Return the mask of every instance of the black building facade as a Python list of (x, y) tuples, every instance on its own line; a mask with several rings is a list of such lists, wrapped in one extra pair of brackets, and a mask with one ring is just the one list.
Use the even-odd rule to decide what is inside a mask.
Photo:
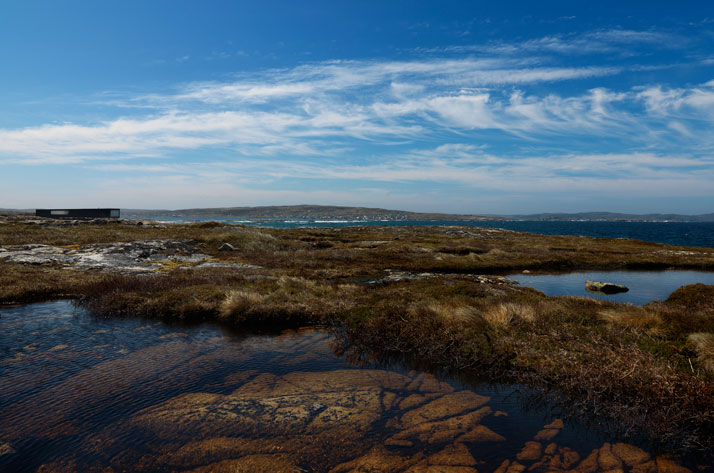
[(95, 209), (36, 209), (36, 216), (48, 218), (69, 219), (84, 219), (107, 218), (120, 218), (120, 209), (100, 208)]

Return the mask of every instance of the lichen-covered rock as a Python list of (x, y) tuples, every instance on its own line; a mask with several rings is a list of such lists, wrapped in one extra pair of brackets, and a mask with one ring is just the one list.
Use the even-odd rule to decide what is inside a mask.
[(77, 248), (34, 244), (5, 247), (0, 254), (0, 260), (19, 264), (36, 265), (52, 264), (86, 270), (97, 270), (133, 274), (151, 274), (163, 268), (166, 262), (180, 264), (207, 264), (210, 257), (197, 251), (194, 241), (188, 240), (165, 240), (149, 240), (129, 242), (90, 244)]
[(626, 286), (607, 282), (593, 281), (588, 280), (585, 284), (586, 290), (593, 292), (601, 293), (606, 294), (613, 294), (625, 292), (629, 292), (629, 288)]

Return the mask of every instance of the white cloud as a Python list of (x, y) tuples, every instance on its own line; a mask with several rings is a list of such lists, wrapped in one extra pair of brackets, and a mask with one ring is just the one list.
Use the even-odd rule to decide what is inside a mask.
[[(553, 94), (538, 97), (518, 89), (445, 87), (436, 88), (405, 82), (395, 88), (393, 80), (374, 87), (361, 88), (357, 97), (308, 95), (296, 101), (264, 98), (267, 102), (216, 110), (185, 108), (134, 118), (121, 118), (92, 125), (66, 124), (0, 130), (0, 162), (65, 163), (102, 159), (130, 159), (140, 157), (160, 157), (173, 150), (195, 150), (218, 147), (231, 150), (236, 156), (281, 154), (297, 156), (335, 155), (354, 147), (353, 140), (385, 144), (428, 139), (443, 133), (466, 134), (480, 130), (499, 130), (526, 140), (553, 140), (558, 136), (568, 138), (583, 136), (610, 138), (615, 136), (626, 137), (632, 146), (663, 144), (687, 138), (690, 147), (697, 143), (705, 147), (711, 145), (714, 110), (714, 87), (712, 82), (687, 89), (666, 89), (659, 85), (620, 92), (597, 88), (567, 98)], [(412, 64), (405, 69), (419, 69)]]
[(714, 116), (714, 79), (694, 88), (670, 88), (666, 89), (659, 85), (639, 89), (637, 97), (644, 102), (647, 109), (650, 113), (660, 115), (668, 115), (673, 114), (678, 115), (682, 113), (691, 113), (693, 108), (696, 112), (702, 112), (707, 114), (711, 117)]
[(421, 50), (427, 52), (446, 52), (455, 53), (474, 52), (512, 56), (519, 56), (525, 53), (556, 54), (567, 55), (581, 55), (609, 53), (633, 54), (637, 47), (646, 46), (664, 49), (671, 49), (682, 48), (688, 43), (687, 39), (679, 35), (662, 31), (641, 31), (616, 29), (593, 31), (575, 34), (564, 34), (552, 35), (516, 42), (495, 41), (487, 44), (465, 45)]

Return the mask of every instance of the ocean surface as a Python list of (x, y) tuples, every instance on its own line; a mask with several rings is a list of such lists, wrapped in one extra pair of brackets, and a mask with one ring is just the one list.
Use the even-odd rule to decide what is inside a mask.
[(618, 221), (530, 221), (520, 220), (486, 221), (410, 220), (395, 221), (391, 220), (313, 220), (309, 219), (273, 220), (266, 221), (229, 218), (169, 217), (158, 215), (149, 217), (126, 217), (172, 222), (190, 222), (213, 221), (276, 228), (321, 227), (338, 227), (371, 225), (400, 226), (422, 225), (427, 226), (467, 226), (501, 228), (521, 232), (549, 235), (579, 235), (602, 238), (627, 238), (674, 245), (714, 248), (714, 222), (662, 222)]

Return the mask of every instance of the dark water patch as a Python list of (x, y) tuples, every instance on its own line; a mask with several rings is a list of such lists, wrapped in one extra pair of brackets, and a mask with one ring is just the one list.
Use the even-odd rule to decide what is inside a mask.
[(150, 219), (180, 223), (189, 222), (216, 221), (228, 223), (273, 228), (298, 228), (303, 227), (332, 228), (360, 226), (465, 226), (499, 228), (515, 231), (546, 235), (579, 235), (600, 238), (625, 238), (674, 245), (710, 248), (714, 248), (714, 222), (652, 222), (630, 221), (538, 221), (516, 220), (483, 221), (437, 220), (399, 220), (395, 221), (379, 220), (357, 220), (353, 221), (337, 220), (326, 221), (305, 219), (301, 220), (240, 220), (228, 218), (203, 218), (163, 217), (158, 215)]
[[(508, 277), (523, 286), (532, 287), (550, 296), (571, 296), (586, 297), (620, 303), (627, 303), (642, 305), (652, 301), (665, 300), (670, 294), (681, 286), (700, 283), (714, 286), (714, 272), (671, 270), (665, 271), (601, 271), (575, 272), (563, 274), (512, 274)], [(586, 290), (585, 285), (588, 280), (613, 283), (627, 286), (629, 291), (616, 294), (600, 294)]]
[[(376, 460), (384, 470), (403, 471), (441, 465), (458, 457), (465, 471), (492, 471), (508, 460), (531, 466), (546, 458), (579, 458), (567, 466), (573, 467), (615, 438), (574, 420), (559, 425), (560, 412), (550, 401), (527, 404), (533, 393), (522, 386), (509, 386), (412, 371), (400, 363), (368, 363), (357, 366), (334, 354), (333, 338), (317, 329), (289, 330), (276, 335), (234, 334), (214, 325), (174, 326), (137, 319), (99, 319), (91, 317), (64, 301), (0, 310), (0, 453), (7, 444), (15, 453), (0, 454), (0, 471), (34, 472), (44, 465), (44, 471), (129, 471), (146, 472), (191, 471), (203, 467), (213, 471), (330, 471), (347, 471)], [(543, 452), (553, 442), (551, 455), (542, 453), (537, 459), (522, 451), (538, 436)]]

